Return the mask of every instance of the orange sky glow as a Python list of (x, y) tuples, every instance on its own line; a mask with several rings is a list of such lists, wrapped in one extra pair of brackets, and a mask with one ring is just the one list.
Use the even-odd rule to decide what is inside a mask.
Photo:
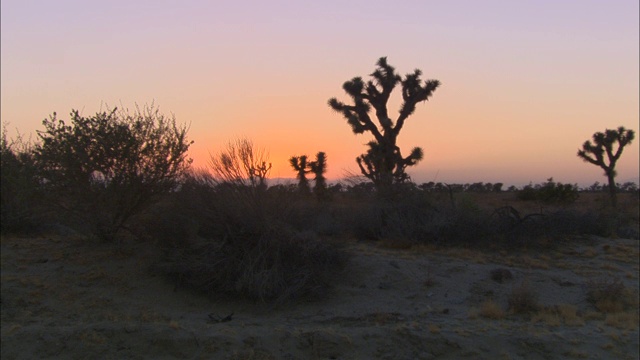
[[(413, 146), (423, 147), (425, 158), (408, 172), (417, 183), (432, 181), (452, 183), (495, 182), (517, 185), (543, 182), (548, 178), (584, 186), (606, 181), (601, 169), (577, 159), (576, 151), (594, 132), (622, 126), (639, 131), (639, 6), (636, 0), (596, 1), (401, 1), (397, 2), (353, 1), (298, 2), (120, 1), (99, 3), (64, 0), (59, 2), (6, 0), (1, 2), (1, 120), (10, 137), (19, 132), (34, 139), (43, 119), (55, 111), (64, 120), (73, 108), (89, 116), (107, 105), (129, 107), (154, 102), (162, 112), (174, 114), (178, 122), (190, 124), (189, 138), (195, 141), (190, 151), (195, 167), (206, 167), (210, 153), (217, 153), (228, 141), (244, 136), (269, 152), (273, 167), (270, 177), (291, 178), (295, 176), (286, 159), (294, 155), (310, 155), (324, 150), (328, 158), (328, 177), (334, 181), (359, 170), (355, 160), (372, 136), (353, 134), (345, 120), (326, 105), (330, 97), (349, 102), (340, 86), (356, 75), (367, 78), (382, 55), (403, 75), (419, 67), (425, 79), (439, 79), (442, 84), (427, 102), (420, 103), (400, 134), (398, 143), (406, 156)], [(618, 165), (618, 181), (639, 181), (639, 138), (625, 150)], [(400, 105), (398, 88), (390, 104), (392, 115)]]

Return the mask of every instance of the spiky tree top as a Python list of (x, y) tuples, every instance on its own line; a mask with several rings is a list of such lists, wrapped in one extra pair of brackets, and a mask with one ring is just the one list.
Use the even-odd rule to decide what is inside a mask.
[[(439, 80), (429, 80), (423, 81), (420, 77), (423, 73), (418, 69), (402, 78), (387, 62), (386, 57), (381, 57), (376, 64), (376, 70), (369, 76), (373, 78), (365, 83), (361, 77), (356, 77), (344, 83), (343, 88), (352, 99), (353, 105), (348, 105), (332, 97), (328, 102), (330, 107), (343, 115), (355, 134), (359, 134), (369, 131), (376, 139), (368, 144), (369, 148), (367, 152), (356, 159), (363, 174), (379, 186), (389, 186), (393, 181), (402, 182), (408, 178), (405, 172), (405, 167), (414, 165), (422, 159), (423, 153), (419, 147), (414, 148), (409, 156), (403, 158), (399, 149), (396, 144), (398, 136), (406, 120), (415, 110), (417, 104), (428, 99), (440, 84)], [(396, 120), (390, 118), (387, 106), (390, 95), (398, 84), (402, 84), (402, 101)], [(379, 126), (374, 123), (370, 115), (373, 108)]]
[[(588, 140), (583, 144), (582, 149), (578, 151), (577, 155), (584, 161), (599, 166), (605, 171), (605, 175), (610, 176), (615, 176), (615, 165), (622, 153), (625, 146), (633, 141), (635, 134), (633, 130), (620, 127), (612, 130), (608, 129), (604, 132), (597, 132), (592, 136), (593, 143)], [(613, 147), (615, 143), (618, 143), (618, 147), (615, 151)], [(605, 154), (606, 154), (609, 165), (605, 161)]]
[(327, 164), (326, 155), (324, 152), (318, 152), (316, 155), (316, 160), (310, 163), (310, 167), (315, 176), (314, 178), (315, 182), (314, 190), (320, 199), (323, 196), (320, 194), (326, 190), (326, 179), (324, 176), (326, 169)]
[[(374, 79), (365, 83), (361, 77), (356, 77), (344, 83), (343, 88), (348, 95), (353, 99), (353, 105), (348, 105), (332, 97), (328, 102), (331, 108), (341, 113), (352, 128), (354, 133), (359, 134), (370, 131), (378, 142), (382, 142), (385, 135), (397, 136), (404, 125), (405, 120), (415, 111), (416, 104), (427, 100), (441, 83), (437, 80), (427, 80), (423, 82), (420, 78), (422, 71), (416, 68), (412, 74), (407, 74), (404, 79), (395, 72), (395, 68), (389, 65), (386, 57), (382, 57), (376, 62), (377, 68), (370, 76)], [(398, 84), (402, 84), (402, 92), (403, 102), (400, 108), (398, 116), (394, 122), (388, 115), (387, 103), (391, 93)], [(369, 115), (371, 108), (375, 109), (375, 114), (382, 128), (381, 130), (374, 123)]]
[(308, 180), (306, 178), (306, 174), (310, 172), (310, 165), (307, 160), (306, 154), (301, 156), (292, 156), (289, 160), (291, 167), (297, 172), (296, 177), (298, 180), (299, 189), (303, 192), (308, 192), (309, 190)]

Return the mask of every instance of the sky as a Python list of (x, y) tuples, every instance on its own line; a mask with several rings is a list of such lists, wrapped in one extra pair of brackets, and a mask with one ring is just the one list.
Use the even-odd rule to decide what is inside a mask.
[[(341, 84), (356, 76), (367, 79), (382, 55), (403, 75), (421, 68), (424, 79), (438, 79), (442, 84), (428, 101), (420, 103), (401, 131), (398, 143), (406, 156), (415, 145), (424, 148), (424, 160), (407, 171), (416, 183), (431, 181), (449, 183), (498, 182), (517, 186), (540, 183), (551, 177), (556, 181), (587, 186), (596, 181), (606, 182), (602, 169), (580, 160), (575, 153), (595, 132), (622, 126), (639, 131), (639, 90), (639, 2), (635, 0), (571, 0), (333, 1), (171, 1), (1, 0), (1, 120), (10, 138), (19, 134), (37, 141), (36, 130), (42, 130), (42, 120), (54, 112), (65, 120), (73, 108), (88, 116), (112, 106), (128, 108), (153, 103), (165, 114), (173, 114), (179, 122), (189, 125), (189, 138), (194, 141), (189, 153), (196, 167), (206, 168), (210, 157), (236, 138), (247, 138), (268, 152), (273, 166), (270, 177), (282, 178), (295, 177), (287, 158), (325, 151), (328, 159), (328, 178), (334, 180), (359, 172), (355, 158), (366, 150), (365, 144), (373, 138), (370, 134), (355, 135), (343, 118), (326, 104), (332, 96), (349, 103)], [(618, 181), (639, 181), (639, 137), (625, 150), (617, 165)], [(390, 99), (390, 113), (395, 115), (400, 103), (399, 86)]]

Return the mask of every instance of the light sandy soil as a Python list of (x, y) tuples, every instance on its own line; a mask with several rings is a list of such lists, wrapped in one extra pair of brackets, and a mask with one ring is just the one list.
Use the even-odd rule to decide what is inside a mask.
[[(174, 284), (148, 270), (159, 255), (143, 244), (129, 244), (118, 250), (111, 246), (72, 237), (49, 236), (37, 238), (3, 237), (1, 241), (1, 359), (67, 358), (142, 359), (539, 359), (638, 359), (638, 240), (583, 239), (548, 252), (480, 253), (476, 251), (420, 249), (389, 250), (372, 243), (352, 242), (345, 247), (353, 256), (345, 271), (324, 299), (300, 302), (275, 309), (250, 303), (208, 299), (184, 289), (174, 290)], [(619, 278), (632, 293), (630, 310), (604, 314), (586, 299), (590, 284), (606, 282)], [(509, 298), (514, 290), (529, 289), (545, 309), (522, 315), (508, 311)], [(491, 279), (491, 270), (508, 269), (513, 277), (500, 282)], [(232, 313), (230, 321), (216, 322)]]

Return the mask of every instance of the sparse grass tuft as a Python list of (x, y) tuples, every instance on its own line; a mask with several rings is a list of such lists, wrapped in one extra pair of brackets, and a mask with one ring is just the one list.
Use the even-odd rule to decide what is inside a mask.
[(506, 314), (504, 310), (493, 300), (489, 299), (482, 303), (479, 309), (472, 309), (469, 314), (469, 318), (476, 318), (479, 316), (490, 319), (498, 320), (504, 318)]
[(633, 330), (637, 329), (639, 325), (638, 320), (638, 311), (627, 311), (625, 312), (620, 312), (607, 314), (604, 322), (605, 324), (616, 328), (628, 330)]
[(636, 297), (631, 290), (627, 288), (619, 278), (612, 278), (610, 279), (591, 280), (586, 283), (587, 300), (595, 306), (600, 312), (607, 313), (613, 313), (622, 312), (632, 307), (633, 307)]
[(563, 324), (570, 326), (581, 326), (585, 324), (585, 322), (575, 306), (570, 304), (559, 304), (554, 306), (548, 306), (541, 309), (532, 316), (532, 322), (536, 323), (539, 322), (543, 322), (550, 326), (559, 326)]

